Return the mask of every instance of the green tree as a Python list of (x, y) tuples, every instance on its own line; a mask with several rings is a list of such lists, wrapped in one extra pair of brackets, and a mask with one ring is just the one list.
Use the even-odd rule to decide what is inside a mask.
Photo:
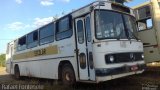
[(1, 54), (0, 57), (0, 67), (5, 67), (5, 63), (6, 55), (5, 54)]

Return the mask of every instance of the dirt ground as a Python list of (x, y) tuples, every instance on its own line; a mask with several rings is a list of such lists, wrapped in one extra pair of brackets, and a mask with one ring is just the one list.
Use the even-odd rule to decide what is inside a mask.
[[(160, 73), (160, 67), (157, 68), (159, 71), (155, 71), (155, 69), (156, 68), (151, 69), (147, 69), (147, 71), (142, 74), (138, 75), (134, 75), (118, 79), (105, 82), (97, 84), (91, 84), (81, 83), (77, 83), (73, 86), (62, 86), (61, 84), (57, 84), (57, 81), (51, 80), (41, 79), (33, 78), (29, 78), (25, 77), (21, 80), (16, 80), (11, 76), (5, 72), (5, 68), (0, 68), (0, 90), (10, 90), (8, 89), (2, 89), (2, 85), (4, 84), (9, 85), (17, 85), (15, 84), (24, 85), (28, 84), (35, 85), (40, 85), (44, 86), (40, 89), (47, 90), (160, 90)], [(39, 89), (34, 89), (37, 90)]]

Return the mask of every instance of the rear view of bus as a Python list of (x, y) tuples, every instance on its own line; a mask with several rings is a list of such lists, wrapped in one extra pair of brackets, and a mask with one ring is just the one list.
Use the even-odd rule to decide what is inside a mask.
[(143, 45), (133, 33), (134, 30), (137, 30), (136, 22), (134, 16), (133, 18), (133, 14), (132, 10), (124, 6), (118, 4), (112, 3), (101, 2), (100, 6), (95, 8), (94, 13), (94, 22), (95, 28), (93, 43), (93, 51), (94, 51), (93, 55), (95, 68), (96, 76), (97, 81), (102, 81), (109, 80), (134, 74), (142, 73), (144, 69), (145, 66), (143, 58), (144, 58), (143, 53)]
[(144, 47), (144, 54), (145, 58), (143, 59), (147, 62), (145, 63), (150, 63), (155, 62), (160, 60), (160, 0), (151, 0), (149, 1), (144, 3), (136, 6), (134, 7), (133, 8), (136, 16), (137, 22), (139, 28), (138, 31), (136, 31), (138, 37), (142, 40)]

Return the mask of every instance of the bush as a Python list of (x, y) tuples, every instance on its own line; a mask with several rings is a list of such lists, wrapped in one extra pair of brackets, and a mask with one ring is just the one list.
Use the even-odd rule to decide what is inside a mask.
[(6, 55), (5, 54), (1, 54), (0, 57), (0, 67), (5, 67), (5, 63)]

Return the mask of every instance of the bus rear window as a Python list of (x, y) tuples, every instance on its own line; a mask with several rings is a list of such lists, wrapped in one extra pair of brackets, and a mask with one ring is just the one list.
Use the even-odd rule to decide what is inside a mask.
[(135, 10), (135, 15), (136, 13), (137, 20), (139, 31), (151, 29), (153, 25), (152, 24), (151, 10), (149, 5), (145, 6), (139, 8)]
[(150, 6), (146, 6), (138, 9), (138, 14), (139, 16), (138, 15), (139, 19), (143, 19), (151, 17)]

